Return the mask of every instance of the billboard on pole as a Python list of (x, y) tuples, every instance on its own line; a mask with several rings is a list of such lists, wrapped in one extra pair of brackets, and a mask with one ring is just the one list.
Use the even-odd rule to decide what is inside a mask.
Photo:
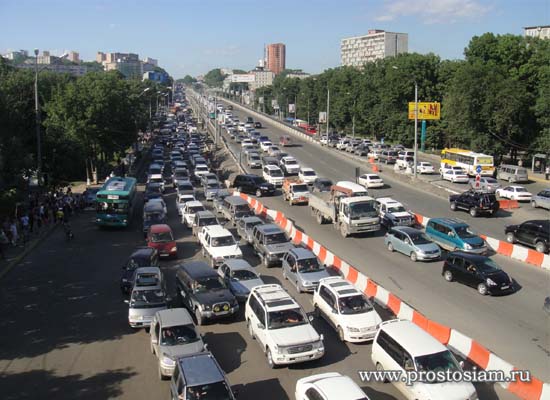
[(288, 104), (288, 109), (289, 113), (295, 113), (295, 104)]
[[(439, 102), (418, 102), (418, 120), (440, 120), (440, 112), (441, 108)], [(415, 118), (415, 102), (409, 102), (408, 109), (408, 118), (414, 120)]]
[(325, 112), (319, 112), (319, 117), (318, 122), (321, 123), (326, 123), (327, 117), (327, 113)]
[(234, 83), (247, 83), (254, 82), (255, 80), (255, 75), (253, 74), (234, 74), (232, 75), (231, 76), (231, 82)]

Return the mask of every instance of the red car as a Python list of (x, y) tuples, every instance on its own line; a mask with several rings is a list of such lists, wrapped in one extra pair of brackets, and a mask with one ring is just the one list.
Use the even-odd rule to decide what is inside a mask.
[(155, 248), (158, 252), (161, 257), (177, 257), (177, 246), (173, 236), (172, 230), (168, 225), (164, 224), (158, 224), (150, 226), (146, 240), (148, 247)]

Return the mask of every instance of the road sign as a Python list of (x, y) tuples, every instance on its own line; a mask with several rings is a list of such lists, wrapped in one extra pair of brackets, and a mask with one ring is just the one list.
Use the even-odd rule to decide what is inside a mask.
[(479, 174), (482, 172), (482, 168), (481, 165), (477, 165), (476, 168), (476, 173)]
[[(476, 189), (480, 189), (481, 185), (480, 178), (481, 177), (479, 173), (477, 173), (475, 178), (474, 187)], [(477, 172), (477, 169), (476, 170)]]
[[(439, 102), (418, 102), (418, 120), (440, 120), (440, 113), (441, 107)], [(415, 117), (415, 102), (409, 102), (408, 109), (408, 118), (414, 121)]]

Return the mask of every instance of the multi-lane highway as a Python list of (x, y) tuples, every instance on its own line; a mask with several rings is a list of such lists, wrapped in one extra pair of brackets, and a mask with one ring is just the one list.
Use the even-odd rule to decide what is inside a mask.
[[(282, 211), (304, 231), (390, 291), (434, 320), (454, 328), (479, 341), (489, 349), (517, 367), (530, 369), (535, 375), (544, 380), (550, 380), (550, 321), (542, 308), (543, 302), (549, 291), (550, 279), (548, 272), (500, 255), (492, 256), (517, 282), (519, 289), (515, 294), (499, 297), (479, 296), (476, 291), (464, 286), (445, 282), (441, 276), (441, 262), (427, 263), (414, 263), (399, 254), (388, 252), (383, 243), (383, 233), (377, 235), (344, 239), (329, 225), (319, 226), (311, 216), (308, 207), (290, 206), (279, 196), (261, 199), (266, 206)], [(514, 212), (501, 212), (497, 218), (472, 218), (466, 213), (454, 213), (449, 210), (448, 201), (433, 193), (384, 173), (381, 173), (388, 186), (382, 189), (371, 189), (375, 197), (390, 196), (406, 204), (416, 212), (430, 217), (453, 216), (465, 220), (477, 231), (496, 236), (503, 230), (504, 225), (522, 221)], [(367, 167), (337, 152), (321, 149), (318, 145), (293, 137), (295, 146), (284, 148), (286, 152), (296, 157), (302, 165), (314, 168), (318, 175), (334, 180), (353, 180), (356, 166)], [(265, 128), (260, 130), (276, 144), (284, 133), (270, 123), (264, 123)], [(236, 108), (232, 112), (242, 120), (251, 113)], [(240, 150), (240, 145), (227, 138), (228, 142), (236, 155)], [(249, 171), (260, 174), (258, 170)]]

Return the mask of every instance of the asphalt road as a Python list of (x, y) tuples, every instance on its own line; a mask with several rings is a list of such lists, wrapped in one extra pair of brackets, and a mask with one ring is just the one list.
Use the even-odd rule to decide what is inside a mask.
[[(550, 380), (550, 318), (541, 308), (550, 288), (550, 276), (548, 272), (502, 256), (494, 255), (496, 262), (516, 280), (519, 290), (513, 294), (499, 297), (481, 296), (473, 289), (454, 283), (446, 283), (441, 276), (442, 262), (424, 263), (413, 263), (405, 256), (387, 251), (383, 243), (383, 232), (376, 235), (344, 239), (329, 225), (319, 226), (311, 216), (308, 208), (303, 206), (290, 206), (279, 196), (261, 199), (266, 206), (282, 211), (290, 218), (294, 220), (301, 229), (387, 289), (432, 319), (456, 329), (477, 340), (489, 349), (517, 367), (531, 370), (534, 375), (546, 381)], [(465, 220), (480, 232), (502, 230), (504, 225), (517, 220), (513, 213), (501, 212), (498, 218), (472, 218), (466, 213), (454, 213), (449, 210), (448, 201), (429, 191), (419, 189), (388, 174), (382, 173), (383, 178), (387, 184), (387, 188), (370, 190), (375, 197), (390, 196), (404, 203), (421, 214), (429, 216), (454, 216)], [(318, 175), (334, 180), (354, 180), (354, 170), (359, 164), (338, 153), (322, 151), (316, 144), (294, 139), (295, 146), (285, 148), (286, 152), (296, 157), (301, 164), (315, 169)], [(267, 124), (261, 131), (275, 143), (283, 132)], [(228, 138), (231, 147), (237, 155), (241, 147)], [(234, 113), (242, 120), (247, 114), (235, 108)], [(261, 175), (260, 169), (250, 171)]]

